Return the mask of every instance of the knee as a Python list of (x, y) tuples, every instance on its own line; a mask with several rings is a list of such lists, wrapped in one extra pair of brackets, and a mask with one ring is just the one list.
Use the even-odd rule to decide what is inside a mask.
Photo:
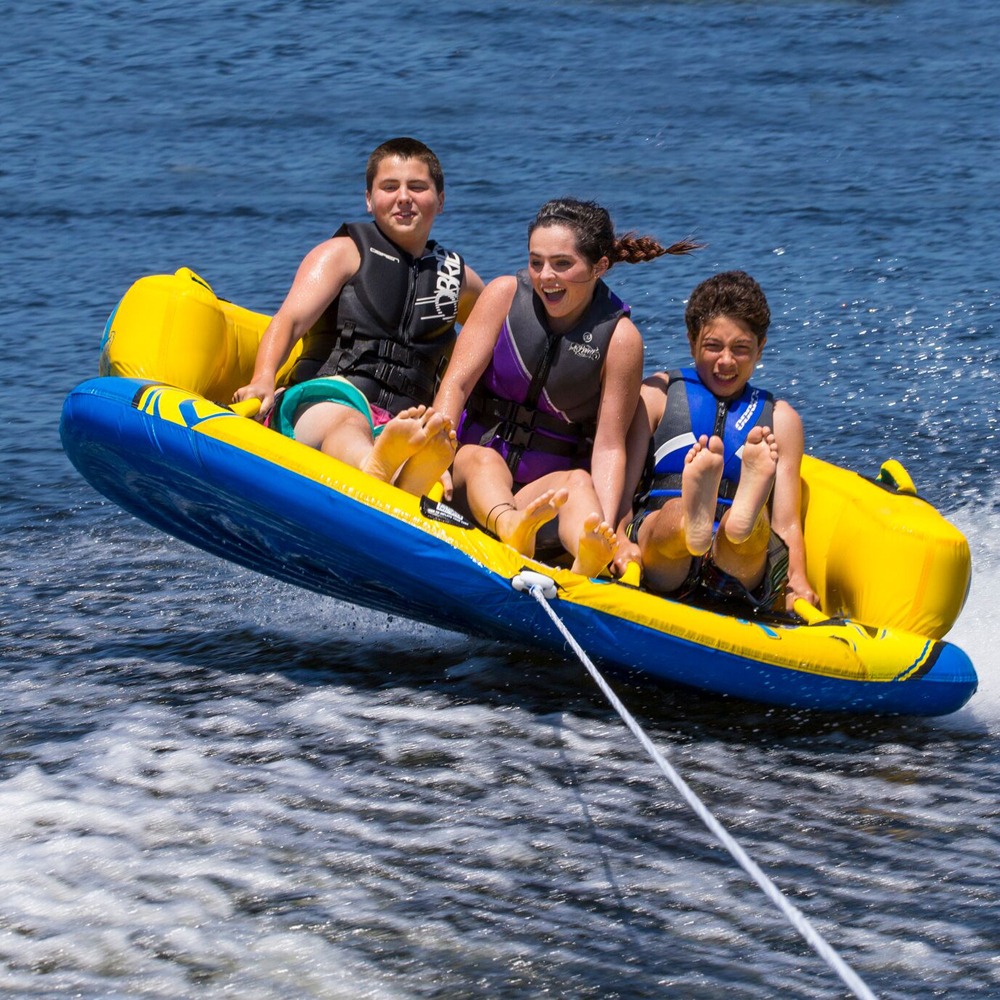
[(585, 491), (593, 491), (593, 481), (590, 473), (582, 469), (572, 469), (566, 475), (565, 486), (570, 492)]
[(455, 464), (455, 469), (471, 470), (489, 467), (503, 461), (501, 456), (493, 449), (477, 445), (465, 445), (460, 447), (456, 455)]

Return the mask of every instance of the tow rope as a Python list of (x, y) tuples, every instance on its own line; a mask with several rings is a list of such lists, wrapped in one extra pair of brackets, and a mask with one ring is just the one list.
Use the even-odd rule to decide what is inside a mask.
[(754, 881), (801, 935), (840, 978), (859, 1000), (878, 1000), (854, 970), (834, 949), (798, 908), (792, 904), (728, 832), (656, 747), (610, 687), (582, 648), (550, 605), (548, 600), (557, 597), (557, 589), (553, 580), (539, 573), (523, 571), (511, 581), (515, 590), (528, 592), (538, 601), (623, 721), (666, 777), (706, 826), (726, 848), (739, 865)]

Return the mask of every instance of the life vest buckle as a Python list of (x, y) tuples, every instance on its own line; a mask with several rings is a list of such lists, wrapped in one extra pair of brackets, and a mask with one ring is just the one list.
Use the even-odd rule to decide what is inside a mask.
[(519, 424), (507, 421), (503, 424), (499, 430), (498, 435), (500, 439), (513, 447), (523, 449), (527, 449), (531, 442), (534, 431), (529, 427), (525, 427)]

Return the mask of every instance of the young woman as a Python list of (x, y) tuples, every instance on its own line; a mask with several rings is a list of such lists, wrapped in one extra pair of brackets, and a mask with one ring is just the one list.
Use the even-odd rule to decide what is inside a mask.
[(643, 344), (627, 305), (606, 287), (602, 276), (617, 263), (652, 260), (664, 254), (687, 254), (699, 245), (684, 240), (666, 248), (650, 237), (616, 236), (608, 211), (593, 203), (566, 199), (546, 202), (529, 228), (528, 269), (490, 282), (464, 326), (433, 407), (458, 427), (459, 450), (453, 467), (456, 493), (480, 524), (525, 555), (533, 555), (539, 528), (556, 518), (560, 544), (574, 557), (573, 570), (596, 576), (610, 561), (618, 544), (613, 528), (622, 500), (626, 466), (625, 437), (637, 403), (642, 376)]

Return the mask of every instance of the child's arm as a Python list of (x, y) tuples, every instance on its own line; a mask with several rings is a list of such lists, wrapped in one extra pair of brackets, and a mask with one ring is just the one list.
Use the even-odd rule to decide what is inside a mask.
[(807, 580), (804, 546), (801, 524), (801, 486), (800, 469), (804, 446), (803, 424), (796, 411), (785, 401), (780, 400), (775, 403), (773, 417), (775, 438), (778, 446), (778, 461), (775, 479), (772, 515), (772, 527), (788, 546), (789, 562), (786, 608), (792, 611), (794, 600), (801, 598), (818, 607), (818, 599)]
[(360, 266), (360, 253), (350, 237), (335, 237), (315, 247), (302, 261), (285, 300), (266, 328), (257, 351), (253, 376), (249, 384), (236, 390), (233, 396), (234, 403), (251, 398), (261, 399), (261, 405), (257, 419), (261, 419), (272, 407), (275, 397), (275, 381), (279, 370), (296, 344), (319, 318)]

